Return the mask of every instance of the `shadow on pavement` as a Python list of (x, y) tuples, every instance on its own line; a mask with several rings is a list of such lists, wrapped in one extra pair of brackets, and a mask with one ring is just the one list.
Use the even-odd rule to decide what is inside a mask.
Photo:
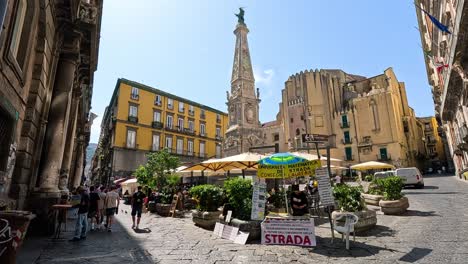
[(445, 173), (447, 174), (423, 174), (423, 177), (426, 178), (435, 178), (450, 177), (455, 177), (455, 175), (453, 174), (449, 174)]
[[(59, 239), (53, 239), (43, 236), (39, 237), (29, 237), (25, 240), (24, 247), (20, 250), (17, 261), (18, 264), (45, 263), (49, 264), (60, 263), (84, 263), (88, 264), (101, 263), (152, 263), (150, 255), (130, 233), (117, 221), (113, 222), (112, 232), (108, 232), (104, 230), (96, 231), (88, 231), (86, 240), (75, 242), (67, 241), (73, 237), (75, 220), (69, 220), (67, 224), (67, 230), (63, 231)], [(142, 232), (148, 232), (145, 228)]]
[(427, 211), (427, 212), (415, 210), (407, 210), (406, 212), (400, 215), (401, 216), (412, 216), (429, 217), (436, 216), (441, 217), (441, 215), (435, 213), (435, 211)]
[(356, 234), (356, 237), (366, 237), (370, 236), (379, 237), (391, 237), (395, 235), (396, 233), (396, 231), (386, 226), (378, 225), (375, 226), (375, 227), (369, 230), (362, 232)]
[(428, 255), (432, 252), (432, 249), (424, 248), (413, 248), (412, 250), (400, 258), (399, 260), (404, 262), (408, 262), (412, 263), (417, 261), (423, 258)]
[(148, 228), (138, 229), (135, 228), (134, 231), (136, 233), (151, 233), (151, 229)]
[(423, 187), (425, 188), (419, 188), (415, 186), (411, 185), (407, 186), (405, 186), (404, 189), (439, 189), (439, 187), (437, 186), (429, 186), (427, 185)]
[(317, 237), (317, 247), (309, 250), (309, 252), (329, 257), (337, 258), (342, 257), (353, 257), (357, 258), (362, 257), (368, 257), (376, 255), (381, 251), (386, 251), (395, 252), (396, 250), (366, 244), (361, 242), (357, 238), (355, 242), (350, 239), (350, 249), (346, 250), (345, 242), (341, 240), (341, 236), (339, 239), (338, 237), (334, 239), (333, 244), (331, 242), (331, 238), (325, 237), (326, 238)]
[(460, 194), (460, 192), (426, 192), (422, 191), (418, 192), (412, 191), (407, 192), (407, 191), (402, 192), (405, 194), (424, 194), (439, 195), (456, 194)]

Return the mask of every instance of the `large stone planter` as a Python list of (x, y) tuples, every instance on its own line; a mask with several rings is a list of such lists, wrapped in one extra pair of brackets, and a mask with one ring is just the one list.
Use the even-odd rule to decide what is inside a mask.
[(11, 264), (16, 263), (16, 257), (18, 252), (21, 247), (26, 235), (30, 223), (36, 216), (30, 212), (26, 211), (0, 211), (0, 217), (2, 223), (0, 227), (1, 228), (0, 249), (0, 263)]
[(204, 211), (192, 210), (192, 220), (195, 224), (196, 225), (205, 229), (212, 230), (213, 230), (215, 225), (218, 220), (220, 215), (223, 212), (219, 211), (215, 211), (211, 212)]
[(380, 208), (381, 206), (381, 211), (386, 215), (397, 215), (401, 214), (406, 211), (409, 206), (409, 202), (407, 197), (403, 197), (398, 200), (387, 201), (381, 200), (379, 203)]
[(238, 227), (240, 231), (249, 233), (248, 241), (255, 240), (259, 240), (261, 237), (261, 222), (263, 221), (251, 220), (241, 220), (236, 218), (232, 218), (230, 222), (231, 223), (226, 223), (222, 214), (219, 218), (221, 223), (236, 227)]
[[(358, 216), (359, 220), (358, 221), (355, 225), (354, 227), (355, 233), (358, 233), (371, 229), (376, 226), (377, 222), (376, 212), (375, 211), (365, 210), (366, 211), (350, 212)], [(344, 212), (339, 211), (335, 211), (333, 212), (332, 213), (332, 219), (336, 219), (336, 217)], [(343, 217), (343, 219), (336, 221), (340, 223), (340, 225), (344, 225), (345, 220)]]
[(363, 193), (361, 193), (361, 197), (363, 198), (365, 203), (370, 205), (379, 206), (379, 201), (384, 197), (381, 195), (375, 195)]
[(161, 216), (169, 216), (169, 215), (171, 204), (168, 204), (156, 203), (155, 209), (156, 213), (160, 215)]

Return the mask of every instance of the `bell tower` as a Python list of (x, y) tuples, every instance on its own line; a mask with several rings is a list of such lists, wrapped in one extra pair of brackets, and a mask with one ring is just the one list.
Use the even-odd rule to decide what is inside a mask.
[(260, 97), (258, 87), (255, 91), (255, 82), (248, 44), (247, 35), (249, 31), (244, 21), (244, 10), (240, 8), (240, 13), (235, 15), (238, 17), (238, 23), (234, 32), (236, 39), (232, 72), (230, 93), (227, 91), (227, 99), (229, 126), (225, 134), (224, 151), (226, 156), (234, 155), (249, 151), (250, 147), (263, 145), (263, 138), (259, 116), (259, 109)]

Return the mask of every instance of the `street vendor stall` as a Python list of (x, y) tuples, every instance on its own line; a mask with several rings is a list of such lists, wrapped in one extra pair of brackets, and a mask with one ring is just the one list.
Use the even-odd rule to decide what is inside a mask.
[[(303, 216), (294, 216), (290, 215), (288, 196), (284, 191), (284, 196), (287, 214), (271, 214), (267, 215), (261, 225), (262, 229), (262, 244), (282, 244), (289, 245), (312, 246), (316, 246), (314, 231), (314, 220), (307, 215)], [(315, 175), (315, 170), (321, 167), (320, 160), (308, 160), (302, 157), (296, 156), (289, 153), (276, 153), (259, 161), (257, 175), (259, 179), (273, 178), (272, 179), (278, 178), (283, 180), (303, 176), (310, 176)], [(255, 204), (251, 207), (255, 208)]]

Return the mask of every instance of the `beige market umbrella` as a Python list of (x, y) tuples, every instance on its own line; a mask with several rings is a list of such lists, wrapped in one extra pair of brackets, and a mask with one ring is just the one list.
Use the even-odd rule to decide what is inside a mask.
[[(312, 154), (303, 152), (292, 152), (293, 155), (301, 157), (308, 160), (318, 160), (318, 156), (316, 154)], [(330, 161), (335, 162), (342, 162), (342, 160), (330, 157)], [(321, 156), (320, 159), (322, 161), (326, 161), (327, 159), (327, 157), (325, 156)]]
[[(330, 169), (333, 170), (345, 170), (349, 168), (346, 167), (332, 165), (330, 165)], [(325, 168), (327, 168), (327, 165), (323, 165), (322, 167)]]
[(191, 166), (184, 169), (183, 172), (192, 171), (214, 171), (212, 172), (221, 171), (226, 171), (234, 169), (238, 169), (238, 167), (234, 166), (229, 163), (219, 162), (222, 159), (210, 159)]
[(358, 164), (351, 166), (351, 169), (358, 170), (362, 170), (379, 169), (393, 169), (395, 168), (393, 165), (385, 163), (373, 161), (368, 161), (370, 162), (366, 162)]
[(253, 169), (257, 169), (258, 163), (258, 161), (267, 156), (261, 154), (249, 152), (245, 152), (237, 155), (227, 157), (210, 162), (211, 163), (226, 170), (225, 168), (230, 167), (235, 167), (231, 169), (234, 169), (246, 170)]

